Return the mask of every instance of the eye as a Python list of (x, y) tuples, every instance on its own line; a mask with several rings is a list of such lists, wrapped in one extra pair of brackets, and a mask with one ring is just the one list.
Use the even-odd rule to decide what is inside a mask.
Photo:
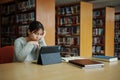
[(44, 33), (39, 34), (41, 33), (33, 33), (36, 35), (42, 36), (43, 34)]
[(39, 33), (34, 33), (37, 35), (39, 35)]
[(35, 35), (39, 35), (39, 33), (35, 33)]
[(41, 36), (44, 34), (42, 33), (38, 34)]

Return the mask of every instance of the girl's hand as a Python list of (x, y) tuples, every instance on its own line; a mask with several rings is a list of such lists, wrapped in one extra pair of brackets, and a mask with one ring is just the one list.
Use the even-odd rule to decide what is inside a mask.
[(44, 33), (42, 37), (43, 39), (45, 37), (46, 33), (46, 31), (44, 31)]

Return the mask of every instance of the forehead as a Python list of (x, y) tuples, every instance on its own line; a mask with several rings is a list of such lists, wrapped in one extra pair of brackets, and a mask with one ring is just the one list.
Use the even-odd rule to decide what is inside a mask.
[(35, 33), (43, 33), (43, 30), (41, 29), (37, 30), (32, 31)]

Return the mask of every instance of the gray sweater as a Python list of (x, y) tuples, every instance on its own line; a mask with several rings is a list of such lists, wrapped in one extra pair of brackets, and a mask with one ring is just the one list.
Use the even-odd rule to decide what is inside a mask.
[[(27, 62), (34, 60), (36, 60), (38, 55), (38, 52), (40, 48), (39, 48), (33, 44), (30, 43), (26, 41), (27, 40), (23, 37), (19, 37), (21, 38), (16, 39), (14, 43), (14, 51), (15, 49), (14, 61)], [(46, 44), (43, 38), (40, 40), (39, 41), (40, 46), (46, 46)]]

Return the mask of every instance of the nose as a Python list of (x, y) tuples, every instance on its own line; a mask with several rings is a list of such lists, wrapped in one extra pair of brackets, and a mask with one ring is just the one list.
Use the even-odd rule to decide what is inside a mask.
[(40, 39), (43, 37), (40, 35), (35, 38)]

